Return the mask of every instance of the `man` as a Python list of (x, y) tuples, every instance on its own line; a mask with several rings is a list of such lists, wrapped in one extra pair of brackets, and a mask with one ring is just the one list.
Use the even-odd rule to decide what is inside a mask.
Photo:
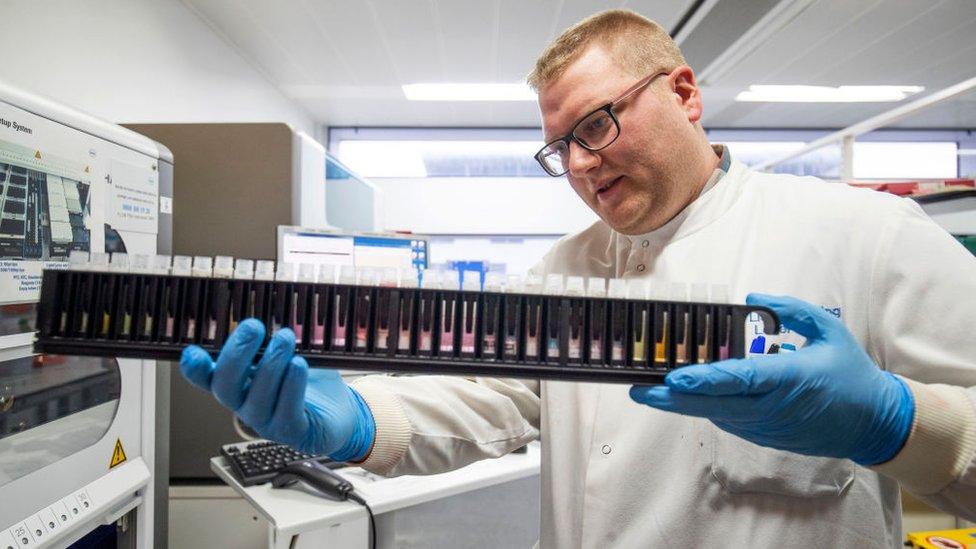
[(380, 474), (435, 473), (506, 453), (542, 435), (542, 547), (772, 547), (901, 547), (899, 484), (949, 512), (976, 519), (976, 392), (930, 382), (976, 385), (976, 339), (971, 336), (976, 314), (976, 261), (909, 201), (805, 178), (754, 173), (708, 142), (701, 126), (702, 100), (692, 72), (667, 34), (657, 25), (631, 12), (613, 11), (595, 15), (563, 33), (542, 55), (528, 81), (538, 90), (546, 144), (536, 157), (551, 175), (563, 174), (601, 221), (558, 242), (534, 270), (538, 273), (645, 279), (653, 285), (677, 281), (727, 282), (735, 302), (755, 291), (795, 295), (808, 301), (751, 294), (748, 302), (772, 306), (790, 329), (807, 338), (807, 346), (794, 353), (687, 367), (670, 374), (664, 388), (478, 378), (368, 376), (347, 387), (334, 371), (309, 371), (301, 358), (293, 357), (294, 335), (279, 330), (255, 372), (251, 365), (265, 329), (253, 320), (241, 324), (214, 364), (200, 348), (187, 347), (182, 364), (185, 376), (214, 395), (263, 436), (345, 460), (357, 460)]

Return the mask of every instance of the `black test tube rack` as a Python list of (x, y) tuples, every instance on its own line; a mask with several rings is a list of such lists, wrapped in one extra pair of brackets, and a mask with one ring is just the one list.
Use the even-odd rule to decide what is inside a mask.
[[(288, 326), (297, 333), (296, 351), (313, 367), (419, 374), (449, 374), (597, 382), (659, 384), (670, 370), (686, 365), (745, 356), (746, 318), (755, 312), (761, 316), (766, 334), (779, 333), (780, 321), (769, 308), (734, 304), (351, 285), (83, 270), (46, 270), (43, 274), (34, 352), (179, 361), (184, 346), (195, 343), (216, 357), (233, 328), (244, 318), (255, 317), (269, 327)], [(612, 356), (613, 340), (625, 341), (624, 353)], [(474, 331), (474, 348), (461, 338)], [(537, 344), (527, 352), (527, 338), (535, 336)], [(421, 345), (421, 337), (430, 337), (429, 345)], [(445, 311), (454, 311), (449, 318), (441, 318)], [(581, 345), (570, 352), (571, 341)]]

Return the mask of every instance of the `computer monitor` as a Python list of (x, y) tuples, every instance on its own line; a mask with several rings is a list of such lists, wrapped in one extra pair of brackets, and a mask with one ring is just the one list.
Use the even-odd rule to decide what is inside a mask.
[(402, 272), (409, 269), (419, 272), (428, 267), (429, 239), (424, 236), (405, 234), (385, 234), (357, 233), (292, 226), (279, 226), (277, 238), (277, 261), (297, 264), (334, 265), (338, 266), (349, 265), (356, 267), (396, 267)]

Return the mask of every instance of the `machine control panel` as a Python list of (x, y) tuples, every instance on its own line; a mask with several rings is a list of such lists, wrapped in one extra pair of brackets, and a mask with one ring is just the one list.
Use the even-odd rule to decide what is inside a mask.
[(45, 546), (49, 540), (54, 540), (61, 531), (89, 513), (93, 511), (94, 504), (87, 490), (83, 489), (47, 507), (36, 512), (24, 520), (5, 531), (0, 531), (0, 549), (21, 549)]

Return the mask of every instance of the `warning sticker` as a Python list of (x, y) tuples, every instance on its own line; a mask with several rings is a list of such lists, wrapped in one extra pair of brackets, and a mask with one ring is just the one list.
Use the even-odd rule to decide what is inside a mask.
[(126, 461), (127, 458), (122, 445), (121, 440), (117, 438), (117, 442), (116, 442), (109, 467), (109, 469), (113, 468), (118, 465)]

